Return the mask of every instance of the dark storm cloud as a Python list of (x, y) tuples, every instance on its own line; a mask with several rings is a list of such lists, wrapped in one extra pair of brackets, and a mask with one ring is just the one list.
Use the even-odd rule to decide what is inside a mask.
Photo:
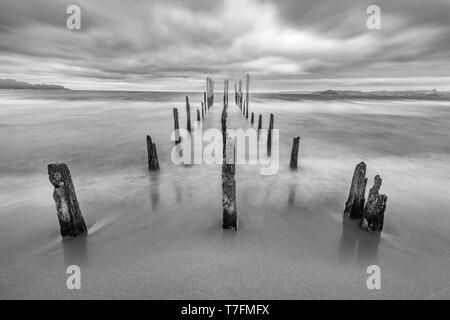
[[(450, 53), (450, 1), (438, 0), (423, 1), (415, 0), (378, 1), (352, 0), (238, 0), (219, 1), (199, 0), (147, 1), (89, 0), (68, 1), (20, 0), (10, 1), (0, 0), (0, 78), (14, 78), (25, 81), (62, 83), (72, 88), (151, 89), (157, 83), (165, 89), (191, 89), (203, 82), (193, 80), (191, 88), (185, 79), (201, 79), (208, 74), (214, 74), (218, 79), (242, 77), (245, 72), (250, 72), (260, 89), (303, 86), (310, 79), (307, 89), (314, 88), (321, 79), (337, 79), (336, 84), (358, 86), (357, 79), (362, 83), (373, 84), (367, 78), (385, 79), (386, 85), (399, 85), (402, 79), (418, 78), (416, 86), (424, 86), (419, 77), (437, 78), (431, 83), (444, 86), (437, 77), (448, 76), (450, 69), (447, 64)], [(72, 32), (66, 28), (66, 7), (72, 4), (80, 5), (82, 12), (82, 30)], [(382, 30), (368, 30), (366, 26), (366, 9), (369, 4), (378, 4), (382, 11)], [(410, 79), (403, 82), (411, 85)]]

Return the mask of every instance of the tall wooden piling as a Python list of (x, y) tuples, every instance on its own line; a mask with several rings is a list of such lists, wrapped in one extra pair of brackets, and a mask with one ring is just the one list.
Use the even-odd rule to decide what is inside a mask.
[(204, 100), (205, 114), (207, 113), (207, 94), (205, 90), (204, 95)]
[(225, 160), (222, 165), (222, 194), (223, 216), (223, 229), (233, 229), (237, 231), (238, 227), (237, 215), (236, 200), (236, 192), (235, 169), (235, 149), (233, 140), (230, 136), (226, 140), (226, 145), (225, 152), (224, 156)]
[(246, 74), (246, 110), (247, 108), (246, 113), (246, 117), (248, 120), (248, 116), (249, 100), (249, 90), (250, 78), (249, 74)]
[(344, 214), (346, 217), (354, 219), (360, 219), (362, 216), (364, 208), (365, 197), (365, 193), (367, 181), (366, 174), (366, 165), (363, 161), (356, 166), (353, 176), (348, 199), (346, 203)]
[(229, 96), (228, 98), (229, 88), (229, 82), (230, 81), (226, 80), (224, 82), (224, 105), (225, 103), (228, 107), (228, 100)]
[(246, 107), (246, 119), (248, 119), (248, 114), (249, 116), (248, 111), (248, 102), (247, 100)]
[(364, 208), (360, 223), (360, 227), (370, 232), (381, 232), (383, 228), (384, 219), (384, 215), (386, 208), (387, 196), (383, 194), (378, 194), (381, 187), (382, 181), (381, 177), (377, 174), (374, 179), (374, 186), (370, 189), (368, 198)]
[(297, 169), (298, 153), (300, 137), (295, 137), (294, 139), (293, 137), (293, 142), (291, 154), (290, 164), (290, 168), (293, 169)]
[(238, 97), (238, 101), (239, 107), (242, 111), (243, 105), (243, 101), (242, 96), (243, 98), (242, 89), (242, 82), (240, 79), (239, 84)]
[(227, 106), (224, 104), (221, 117), (221, 124), (223, 148), (223, 158), (225, 162), (225, 151), (226, 141), (226, 131), (227, 127), (226, 123), (227, 117)]
[(156, 147), (156, 144), (152, 142), (151, 136), (147, 135), (147, 142), (148, 162), (148, 170), (157, 170), (159, 169), (159, 165)]
[(197, 111), (197, 121), (200, 122), (201, 120), (200, 116), (200, 112), (198, 108)]
[(272, 133), (274, 121), (274, 116), (271, 112), (270, 117), (269, 126), (267, 140), (267, 152), (268, 156), (271, 156), (272, 137)]
[(201, 102), (202, 114), (202, 120), (204, 120), (204, 114), (205, 116), (204, 111), (204, 106), (203, 102)]
[(188, 96), (186, 96), (186, 106), (187, 122), (187, 127), (186, 127), (188, 132), (191, 132), (191, 123), (190, 106)]
[(253, 126), (254, 122), (254, 114), (252, 111), (251, 116), (251, 123)]
[(177, 144), (181, 142), (181, 137), (179, 133), (179, 125), (178, 114), (178, 110), (177, 108), (173, 108), (174, 125), (175, 135), (175, 144)]
[(207, 109), (209, 109), (214, 103), (214, 81), (209, 77), (207, 77), (206, 80), (206, 86), (207, 92), (206, 90), (207, 96)]
[(262, 116), (263, 115), (259, 114), (258, 123), (258, 134), (259, 132), (262, 128)]
[(53, 197), (55, 201), (58, 219), (60, 226), (60, 232), (63, 238), (68, 237), (75, 237), (87, 235), (88, 231), (82, 215), (79, 203), (77, 199), (69, 168), (65, 163), (58, 163), (57, 162), (48, 164), (48, 173), (50, 182), (54, 187)]

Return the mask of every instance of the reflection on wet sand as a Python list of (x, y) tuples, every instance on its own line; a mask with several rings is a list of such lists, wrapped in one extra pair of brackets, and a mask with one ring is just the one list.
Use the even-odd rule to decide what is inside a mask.
[(378, 248), (380, 241), (380, 233), (371, 233), (361, 230), (358, 224), (360, 220), (351, 220), (344, 217), (342, 227), (342, 234), (340, 242), (340, 247), (339, 254), (342, 262), (347, 262), (353, 258), (355, 254), (358, 262), (368, 265), (376, 263), (377, 259)]
[(288, 207), (290, 208), (294, 208), (295, 202), (295, 193), (296, 185), (291, 185), (290, 187), (288, 201)]
[(64, 255), (64, 262), (66, 267), (72, 265), (76, 265), (81, 267), (86, 266), (88, 262), (87, 245), (87, 237), (81, 237), (77, 238), (63, 239), (62, 243)]
[(160, 181), (159, 176), (159, 172), (149, 172), (150, 192), (150, 197), (152, 209), (153, 211), (157, 210), (158, 205), (160, 196), (159, 191), (159, 185)]

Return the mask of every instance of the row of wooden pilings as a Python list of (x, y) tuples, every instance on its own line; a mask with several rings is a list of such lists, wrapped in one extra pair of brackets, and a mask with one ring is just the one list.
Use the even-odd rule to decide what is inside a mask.
[[(375, 178), (374, 185), (370, 190), (367, 201), (365, 201), (365, 191), (367, 183), (366, 172), (366, 164), (362, 162), (356, 165), (344, 214), (349, 219), (359, 219), (361, 228), (373, 232), (379, 232), (383, 229), (384, 215), (386, 207), (387, 196), (379, 193), (382, 181), (378, 174)], [(60, 225), (60, 232), (63, 237), (75, 237), (87, 235), (87, 230), (77, 198), (69, 169), (65, 163), (49, 163), (48, 168), (49, 179), (54, 188), (53, 196), (56, 204), (57, 215)], [(227, 126), (229, 83), (226, 79), (224, 85), (223, 107), (221, 117), (221, 126), (223, 141), (222, 188), (223, 228), (238, 230), (238, 225), (236, 199), (235, 160), (235, 149), (234, 140), (227, 136)], [(206, 87), (201, 104), (201, 113), (197, 108), (197, 121), (204, 120), (210, 109), (214, 104), (214, 82), (209, 76), (206, 80)], [(246, 119), (248, 119), (249, 102), (249, 89), (250, 77), (246, 74), (246, 89), (245, 100), (242, 90), (242, 80), (235, 87), (235, 103), (242, 112)], [(156, 146), (148, 134), (147, 136), (148, 170), (160, 170)], [(294, 137), (291, 151), (290, 168), (297, 169), (297, 163), (300, 137)], [(180, 143), (181, 139), (178, 132), (179, 128), (178, 109), (173, 107), (173, 112), (175, 135), (175, 144)], [(267, 150), (269, 157), (271, 154), (272, 132), (274, 124), (274, 116), (271, 112), (270, 117), (267, 144)], [(187, 131), (192, 132), (189, 98), (186, 96)], [(262, 128), (262, 115), (259, 113), (258, 124), (258, 133)], [(251, 112), (251, 125), (254, 121), (254, 113)]]

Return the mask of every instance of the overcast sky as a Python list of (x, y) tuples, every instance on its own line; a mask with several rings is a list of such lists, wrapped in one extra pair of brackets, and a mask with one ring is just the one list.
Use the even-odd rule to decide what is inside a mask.
[[(0, 78), (11, 78), (28, 82), (61, 84), (72, 89), (139, 90), (202, 90), (205, 76), (212, 75), (216, 80), (244, 78), (245, 73), (250, 73), (253, 89), (258, 91), (277, 90), (359, 89), (366, 90), (391, 89), (433, 89), (450, 90), (450, 0), (223, 0), (126, 1), (106, 0), (67, 1), (49, 0), (0, 0)], [(81, 30), (67, 30), (66, 25), (66, 9), (71, 3), (81, 7)], [(366, 10), (371, 3), (381, 7), (381, 30), (369, 30), (366, 26), (367, 15)]]

